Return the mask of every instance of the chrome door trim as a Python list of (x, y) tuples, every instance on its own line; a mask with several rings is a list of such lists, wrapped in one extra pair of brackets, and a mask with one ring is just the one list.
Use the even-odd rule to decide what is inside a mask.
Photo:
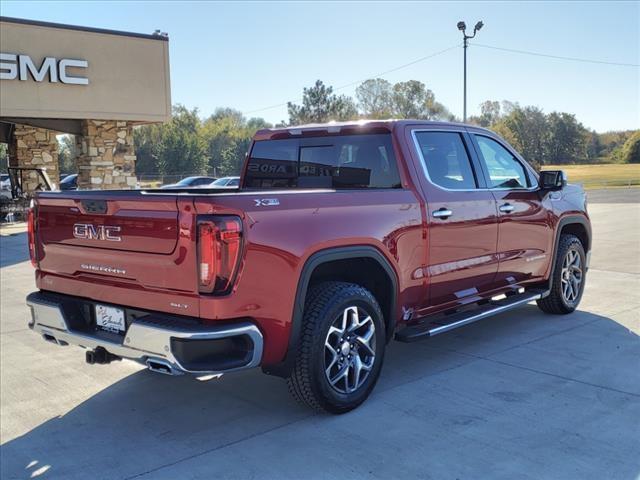
[[(537, 174), (531, 165), (507, 144), (499, 138), (494, 137), (485, 133), (469, 131), (469, 135), (483, 136), (496, 142), (511, 154), (524, 168), (528, 175), (528, 179), (533, 181), (535, 184), (530, 187), (510, 188), (487, 188), (492, 191), (535, 191), (539, 189), (539, 184)], [(479, 161), (485, 161), (482, 157), (482, 153), (478, 152)], [(477, 143), (477, 140), (473, 140)]]
[[(485, 191), (489, 189), (477, 187), (473, 189), (452, 189), (441, 186), (432, 181), (427, 170), (426, 163), (417, 139), (416, 133), (425, 132), (441, 132), (463, 134), (467, 133), (465, 129), (455, 128), (450, 129), (436, 128), (417, 128), (411, 130), (411, 135), (413, 139), (415, 149), (419, 157), (423, 172), (428, 182), (435, 187), (441, 190), (451, 192), (472, 192)], [(469, 160), (471, 168), (475, 170), (469, 155)]]
[[(524, 162), (524, 167), (529, 175), (530, 179), (534, 180), (536, 184), (535, 186), (523, 188), (501, 188), (479, 187), (472, 189), (452, 189), (440, 186), (433, 181), (430, 178), (424, 157), (418, 143), (416, 133), (425, 132), (441, 132), (462, 134), (466, 133), (470, 135), (474, 134), (481, 135), (496, 141), (511, 153), (515, 153), (511, 149), (506, 147), (503, 143), (488, 135), (483, 135), (479, 133), (470, 132), (465, 129), (455, 128), (448, 129), (442, 128), (418, 128), (410, 130), (415, 149), (419, 157), (423, 172), (428, 182), (435, 187), (441, 190), (451, 192), (467, 192), (490, 191), (518, 191), (529, 192), (538, 190), (538, 182), (533, 170), (528, 163)], [(470, 157), (468, 157), (471, 167), (475, 170), (473, 163)], [(514, 157), (521, 163), (524, 161), (514, 154)]]

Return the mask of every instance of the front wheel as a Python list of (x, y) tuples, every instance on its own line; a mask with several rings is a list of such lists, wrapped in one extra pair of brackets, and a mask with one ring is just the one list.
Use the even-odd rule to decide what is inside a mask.
[(538, 307), (546, 313), (557, 314), (565, 314), (573, 312), (577, 307), (581, 299), (584, 290), (586, 270), (586, 258), (583, 246), (579, 239), (575, 235), (563, 234), (560, 239), (556, 255), (550, 294), (546, 297), (537, 301)]
[(341, 282), (326, 282), (316, 285), (309, 291), (305, 305), (302, 334), (292, 374), (287, 380), (290, 392), (300, 402), (316, 410), (334, 413), (345, 413), (355, 408), (365, 401), (373, 389), (378, 379), (383, 361), (386, 339), (382, 312), (374, 296), (367, 290), (359, 285)]

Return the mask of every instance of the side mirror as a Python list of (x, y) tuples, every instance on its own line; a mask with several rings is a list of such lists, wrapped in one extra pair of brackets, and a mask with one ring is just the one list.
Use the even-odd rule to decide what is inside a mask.
[(554, 191), (561, 190), (567, 183), (567, 178), (565, 172), (561, 170), (550, 170), (540, 172), (539, 182), (541, 190)]

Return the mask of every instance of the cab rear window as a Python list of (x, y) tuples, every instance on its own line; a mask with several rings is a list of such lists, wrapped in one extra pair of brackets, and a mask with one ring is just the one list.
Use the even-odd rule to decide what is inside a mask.
[(265, 140), (255, 142), (251, 151), (244, 180), (244, 188), (320, 188), (341, 189), (400, 188), (401, 186), (390, 134), (370, 134), (368, 135), (348, 135), (276, 140)]

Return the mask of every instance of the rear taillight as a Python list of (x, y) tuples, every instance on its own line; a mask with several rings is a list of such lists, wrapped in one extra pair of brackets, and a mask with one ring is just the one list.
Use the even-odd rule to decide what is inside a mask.
[(242, 224), (239, 217), (231, 216), (208, 216), (198, 221), (198, 271), (199, 291), (205, 293), (224, 294), (230, 292), (239, 265), (242, 240)]
[(33, 206), (28, 210), (27, 219), (28, 244), (30, 259), (33, 266), (37, 267), (36, 249), (35, 238), (35, 207)]

